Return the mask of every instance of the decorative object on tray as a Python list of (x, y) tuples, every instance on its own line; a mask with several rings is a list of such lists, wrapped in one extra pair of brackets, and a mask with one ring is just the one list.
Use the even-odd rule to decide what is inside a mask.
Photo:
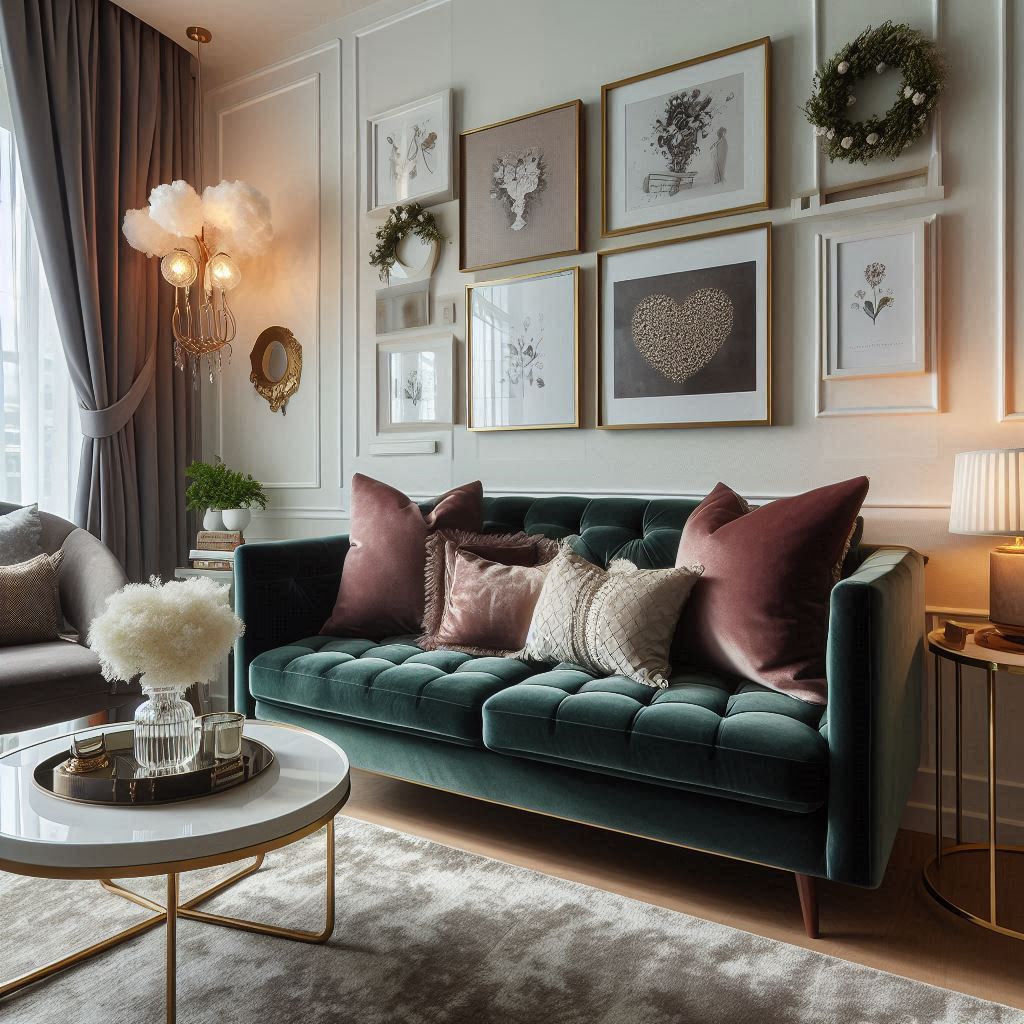
[(607, 236), (768, 208), (770, 204), (769, 167), (770, 41), (767, 37), (602, 86), (602, 235)]
[[(375, 267), (382, 282), (389, 283), (393, 272), (400, 265), (399, 248), (406, 236), (411, 234), (423, 242), (435, 246), (446, 239), (437, 224), (433, 214), (417, 203), (394, 206), (384, 223), (376, 232), (376, 244), (370, 255), (370, 264)], [(402, 277), (406, 276), (403, 268)]]
[(256, 505), (265, 510), (268, 502), (261, 483), (249, 474), (230, 469), (218, 456), (214, 462), (193, 461), (185, 471), (186, 478), (191, 481), (186, 491), (187, 508), (191, 511), (208, 511), (204, 515), (204, 527), (209, 531), (242, 532), (251, 520), (251, 508)]
[(155, 576), (148, 584), (129, 584), (110, 598), (105, 610), (92, 622), (88, 643), (100, 658), (102, 674), (109, 680), (129, 680), (141, 675), (140, 684), (148, 699), (135, 711), (135, 756), (140, 765), (154, 772), (180, 765), (195, 755), (194, 711), (182, 696), (191, 684), (215, 681), (224, 655), (245, 629), (228, 604), (228, 588), (199, 577), (161, 584)]
[(420, 336), (410, 340), (377, 342), (377, 424), (379, 432), (430, 430), (451, 426), (454, 422), (455, 364), (455, 338), (450, 332), (433, 336)]
[(521, 659), (553, 663), (568, 662), (592, 671), (624, 676), (649, 686), (666, 688), (670, 672), (669, 649), (684, 605), (703, 568), (640, 569), (626, 559), (614, 559), (606, 570), (563, 548), (549, 564), (523, 649), (514, 655)]
[(762, 223), (664, 242), (646, 243), (598, 253), (598, 427), (611, 428), (674, 427), (769, 424), (771, 420), (771, 226)]
[(680, 625), (680, 648), (690, 665), (755, 681), (807, 702), (825, 705), (827, 694), (825, 663), (832, 587), (840, 580), (847, 553), (856, 535), (858, 514), (868, 490), (867, 477), (857, 477), (753, 508), (734, 490), (720, 482), (686, 520), (676, 556), (677, 567), (700, 563), (705, 569), (687, 604)]
[(498, 430), (579, 427), (579, 350), (578, 267), (466, 285), (467, 333), (468, 423), (469, 430)]
[(42, 761), (34, 769), (34, 782), (41, 789), (56, 796), (80, 802), (134, 806), (186, 800), (226, 790), (256, 777), (273, 763), (274, 755), (269, 746), (242, 735), (244, 716), (231, 712), (198, 716), (193, 723), (196, 750), (193, 756), (179, 765), (155, 771), (140, 765), (133, 750), (133, 731), (122, 729), (72, 738), (71, 756), (61, 752)]
[(250, 380), (258, 394), (269, 403), (271, 412), (281, 411), (282, 415), (286, 414), (288, 401), (300, 388), (302, 369), (302, 347), (289, 329), (281, 326), (274, 326), (266, 329), (259, 335), (250, 354), (251, 371)]
[(321, 634), (379, 638), (420, 632), (424, 615), (425, 589), (426, 541), (431, 533), (440, 529), (483, 531), (483, 493), (480, 481), (464, 484), (441, 495), (426, 514), (408, 495), (376, 479), (357, 473), (352, 476), (351, 493), (350, 543), (333, 612), (320, 630)]
[(399, 203), (417, 201), (424, 204), (445, 202), (454, 198), (454, 175), (452, 165), (452, 92), (449, 88), (424, 98), (383, 112), (367, 119), (367, 174), (367, 211), (374, 213)]
[(822, 304), (819, 331), (822, 380), (922, 374), (928, 370), (934, 329), (929, 314), (934, 269), (931, 257), (935, 214), (927, 218), (869, 229), (835, 232), (818, 236)]
[(1024, 645), (1024, 448), (964, 452), (957, 454), (955, 461), (949, 531), (954, 534), (1013, 537), (1015, 541), (993, 548), (989, 559), (989, 617), (995, 629), (1008, 639)]
[(460, 268), (463, 272), (487, 269), (524, 261), (579, 253), (582, 247), (581, 166), (583, 103), (576, 100), (461, 133), (460, 138)]
[[(924, 133), (930, 113), (937, 103), (948, 76), (948, 69), (941, 51), (933, 40), (907, 25), (887, 21), (877, 28), (867, 28), (851, 43), (844, 46), (816, 71), (812, 96), (804, 108), (804, 112), (829, 160), (864, 164), (883, 155), (893, 161)], [(880, 75), (891, 69), (903, 72), (894, 104), (883, 114), (860, 121), (853, 120), (856, 102), (855, 84), (870, 75)]]

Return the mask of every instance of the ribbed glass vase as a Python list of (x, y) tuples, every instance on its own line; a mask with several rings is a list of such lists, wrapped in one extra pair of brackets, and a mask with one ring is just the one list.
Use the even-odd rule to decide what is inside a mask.
[(195, 727), (195, 714), (190, 704), (183, 699), (184, 687), (169, 686), (163, 687), (143, 688), (148, 699), (135, 712), (134, 753), (139, 766), (153, 772), (179, 768), (196, 755), (198, 742)]

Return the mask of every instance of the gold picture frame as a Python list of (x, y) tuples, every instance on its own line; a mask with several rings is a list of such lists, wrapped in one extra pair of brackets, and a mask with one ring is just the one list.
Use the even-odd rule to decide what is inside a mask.
[[(606, 430), (673, 429), (690, 429), (706, 427), (768, 426), (772, 425), (773, 409), (772, 368), (772, 225), (770, 221), (737, 226), (672, 239), (643, 242), (597, 253), (596, 276), (596, 298), (597, 334), (595, 405), (596, 427)], [(705, 242), (751, 232), (764, 232), (765, 240), (764, 265), (765, 281), (764, 308), (765, 328), (765, 357), (764, 415), (747, 418), (682, 421), (608, 423), (604, 399), (604, 379), (606, 371), (604, 352), (606, 338), (604, 324), (607, 303), (604, 298), (605, 268), (609, 259), (627, 254), (697, 242)]]
[[(771, 204), (771, 41), (767, 36), (601, 86), (601, 237), (612, 237), (743, 213), (769, 209)], [(613, 224), (609, 193), (612, 188), (610, 166), (612, 98), (615, 92), (640, 83), (756, 50), (763, 49), (763, 171), (759, 197), (750, 201), (647, 221), (637, 221), (627, 224)], [(691, 172), (670, 174), (678, 180), (654, 191), (670, 191), (671, 196), (692, 188), (693, 178)], [(669, 178), (670, 173), (648, 174), (642, 191), (648, 192), (647, 178)], [(748, 147), (744, 144), (744, 160)], [(744, 106), (744, 127), (747, 113)]]
[[(467, 370), (467, 426), (470, 431), (482, 432), (517, 430), (564, 429), (579, 428), (581, 420), (580, 310), (579, 294), (580, 266), (571, 266), (501, 279), (468, 283), (465, 290)], [(558, 278), (571, 274), (572, 284), (572, 369), (568, 383), (572, 404), (572, 417), (556, 422), (480, 424), (474, 416), (474, 292), (489, 288), (511, 286), (522, 286), (529, 282), (537, 282), (543, 278)]]
[[(574, 255), (583, 251), (583, 198), (581, 185), (583, 162), (584, 105), (580, 98), (525, 114), (462, 132), (459, 137), (459, 270), (464, 273), (493, 269), (530, 261)], [(495, 152), (501, 152), (503, 136), (514, 136), (513, 127), (537, 118), (543, 118), (565, 112), (574, 127), (574, 147), (571, 203), (565, 204), (555, 194), (547, 205), (549, 211), (565, 208), (573, 211), (572, 229), (560, 234), (569, 244), (554, 241), (538, 245), (536, 249), (522, 248), (522, 252), (503, 258), (492, 258), (498, 255), (496, 239), (508, 238), (511, 232), (501, 230), (501, 220), (504, 216), (491, 194), (493, 190), (493, 153), (488, 161), (470, 151), (484, 138), (485, 133), (495, 133)], [(480, 233), (493, 248), (486, 256), (479, 245), (473, 250), (473, 220), (485, 217), (491, 219)], [(486, 203), (480, 201), (486, 188), (488, 199)]]

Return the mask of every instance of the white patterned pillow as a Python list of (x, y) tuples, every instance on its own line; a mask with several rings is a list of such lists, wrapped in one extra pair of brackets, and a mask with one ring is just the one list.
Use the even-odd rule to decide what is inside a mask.
[(21, 563), (42, 553), (40, 542), (42, 527), (37, 504), (32, 504), (0, 516), (0, 566)]
[(16, 565), (0, 566), (0, 647), (44, 642), (58, 639), (62, 618), (59, 599), (58, 570), (63, 557), (63, 550), (52, 555), (42, 554)]
[(623, 559), (612, 561), (607, 571), (564, 549), (551, 563), (530, 626), (524, 648), (514, 656), (524, 660), (575, 663), (592, 672), (622, 675), (647, 685), (665, 688), (671, 670), (668, 660), (670, 646), (687, 596), (703, 571), (702, 567), (644, 570)]

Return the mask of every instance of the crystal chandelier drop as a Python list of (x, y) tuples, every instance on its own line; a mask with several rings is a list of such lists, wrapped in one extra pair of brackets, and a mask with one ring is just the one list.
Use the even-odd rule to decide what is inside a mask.
[[(210, 383), (221, 370), (225, 352), (230, 360), (231, 345), (238, 329), (226, 295), (241, 282), (241, 271), (228, 249), (243, 257), (261, 253), (273, 237), (268, 199), (243, 181), (223, 181), (199, 193), (185, 181), (179, 180), (154, 188), (145, 209), (126, 211), (123, 231), (130, 245), (150, 256), (160, 256), (162, 277), (176, 289), (171, 322), (175, 366), (182, 370), (189, 365), (195, 387), (198, 383), (198, 371), (205, 358)], [(212, 35), (205, 27), (189, 26), (185, 35), (196, 43), (199, 134), (203, 130), (201, 46), (211, 41)], [(196, 142), (198, 178), (203, 181), (202, 146)], [(198, 297), (194, 302), (191, 288), (198, 282)]]

